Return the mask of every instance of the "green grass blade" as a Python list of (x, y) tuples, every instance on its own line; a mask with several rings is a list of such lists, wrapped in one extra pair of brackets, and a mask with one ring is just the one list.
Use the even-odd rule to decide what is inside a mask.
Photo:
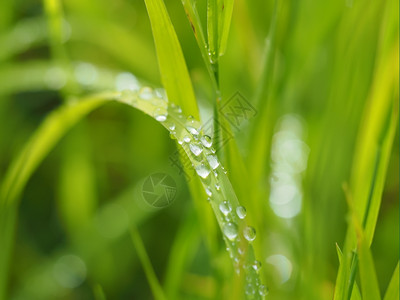
[(131, 238), (137, 252), (137, 254), (140, 260), (148, 281), (150, 285), (153, 295), (156, 300), (162, 300), (166, 299), (165, 295), (159, 282), (157, 278), (154, 270), (145, 248), (142, 240), (138, 231), (136, 227), (132, 226), (131, 233)]
[(221, 56), (225, 53), (229, 34), (234, 4), (234, 0), (218, 0), (218, 9), (219, 13), (218, 24), (218, 55)]
[(384, 300), (397, 300), (400, 298), (399, 287), (400, 286), (399, 281), (399, 263), (397, 263), (397, 265), (395, 269), (384, 297)]
[(161, 76), (161, 80), (171, 102), (181, 106), (185, 114), (193, 116), (198, 119), (199, 115), (197, 105), (190, 78), (184, 58), (181, 47), (165, 6), (163, 0), (145, 0), (150, 20), (154, 38)]
[[(358, 286), (356, 282), (354, 285), (354, 286), (351, 297), (350, 299), (353, 300), (362, 300), (362, 299), (359, 287)], [(338, 256), (339, 262), (340, 263), (342, 262), (342, 258), (343, 254), (338, 244), (336, 244), (336, 248)]]
[[(213, 64), (217, 64), (218, 60), (218, 11), (217, 4), (218, 6), (217, 0), (208, 0), (207, 3), (207, 31), (209, 51), (209, 56), (210, 62), (213, 66)], [(216, 71), (215, 69), (214, 72)], [(218, 78), (217, 81), (218, 83)]]
[(364, 300), (380, 300), (381, 296), (379, 291), (379, 287), (378, 280), (375, 269), (372, 255), (369, 246), (368, 241), (362, 236), (359, 247), (359, 272), (360, 276), (361, 284), (362, 295)]
[(195, 36), (198, 45), (203, 59), (205, 63), (208, 72), (212, 81), (214, 88), (217, 89), (217, 85), (213, 70), (212, 69), (208, 52), (208, 46), (206, 42), (201, 22), (197, 9), (195, 0), (182, 0), (183, 5), (188, 19)]

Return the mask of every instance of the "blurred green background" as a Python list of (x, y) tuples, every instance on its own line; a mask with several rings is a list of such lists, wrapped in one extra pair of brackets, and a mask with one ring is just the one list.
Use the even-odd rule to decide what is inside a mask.
[[(257, 176), (231, 178), (232, 182), (245, 181), (253, 199), (238, 198), (245, 204), (257, 230), (256, 252), (263, 264), (263, 277), (270, 290), (270, 299), (332, 299), (338, 265), (335, 243), (342, 247), (349, 217), (343, 185), (356, 177), (357, 141), (368, 126), (368, 112), (375, 103), (390, 103), (385, 119), (398, 112), (399, 20), (399, 3), (393, 0), (377, 1), (346, 0), (340, 1), (279, 1), (273, 55), (269, 63), (273, 68), (266, 82), (261, 80), (265, 58), (264, 53), (273, 13), (274, 1), (252, 1), (236, 0), (226, 54), (220, 60), (221, 91), (225, 102), (238, 91), (257, 111), (256, 116), (244, 121), (234, 133), (247, 170)], [(132, 224), (138, 227), (156, 274), (170, 299), (227, 299), (233, 280), (233, 269), (219, 232), (211, 247), (207, 240), (207, 228), (200, 209), (194, 204), (185, 177), (171, 162), (177, 147), (162, 127), (144, 114), (116, 103), (110, 103), (96, 110), (73, 127), (49, 154), (30, 179), (21, 197), (18, 222), (7, 281), (8, 299), (152, 299), (152, 294), (129, 233)], [(53, 46), (51, 36), (57, 29), (40, 1), (2, 0), (0, 4), (0, 177), (2, 181), (12, 161), (48, 114), (69, 99), (98, 91), (118, 89), (118, 79), (130, 72), (142, 83), (157, 88), (161, 83), (151, 28), (143, 0), (69, 0), (48, 2), (62, 5), (61, 44)], [(399, 138), (397, 126), (389, 161), (375, 236), (371, 247), (377, 271), (381, 292), (385, 291), (399, 257)], [(166, 0), (166, 5), (181, 44), (204, 122), (212, 118), (214, 98), (212, 85), (181, 2)], [(162, 209), (147, 207), (141, 195), (143, 181), (156, 171), (168, 174), (177, 182), (177, 196), (172, 205)], [(294, 177), (299, 198), (298, 207), (280, 210), (273, 204), (290, 194), (284, 187), (273, 192), (274, 180), (285, 172), (288, 164), (299, 168)], [(206, 21), (206, 0), (197, 2), (203, 25)], [(253, 161), (254, 145), (261, 151), (262, 160)], [(292, 143), (285, 144), (284, 132), (290, 131)], [(261, 98), (258, 94), (267, 81), (268, 87)], [(257, 141), (263, 141), (266, 148), (259, 148)]]

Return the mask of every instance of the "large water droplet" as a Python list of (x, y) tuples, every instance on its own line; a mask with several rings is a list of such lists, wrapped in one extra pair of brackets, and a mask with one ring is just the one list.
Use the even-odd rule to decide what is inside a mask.
[(201, 165), (196, 166), (196, 171), (199, 176), (205, 179), (206, 178), (207, 178), (211, 171), (208, 167), (203, 164), (199, 164)]
[(189, 143), (191, 140), (189, 136), (185, 136), (184, 135), (183, 140), (185, 143)]
[(248, 226), (244, 229), (243, 234), (247, 241), (252, 242), (256, 237), (256, 232), (254, 228), (250, 226)]
[(164, 109), (159, 107), (155, 109), (153, 113), (155, 119), (160, 122), (164, 122), (167, 118), (167, 111)]
[(261, 296), (265, 296), (268, 295), (269, 290), (268, 289), (265, 285), (264, 286), (263, 284), (259, 286), (259, 293)]
[(224, 202), (220, 203), (219, 208), (222, 213), (226, 216), (230, 213), (232, 209), (230, 205), (227, 201), (222, 201)]
[(212, 195), (212, 191), (208, 188), (206, 188), (205, 191), (207, 195), (207, 196), (211, 197)]
[(168, 124), (168, 128), (170, 131), (174, 131), (176, 127), (177, 126), (173, 123), (169, 123), (171, 124)]
[(207, 148), (210, 148), (212, 145), (212, 140), (210, 136), (206, 135), (205, 135), (201, 137), (200, 140), (203, 145)]
[(244, 219), (246, 216), (247, 212), (245, 208), (246, 207), (240, 206), (239, 205), (236, 209), (237, 216), (241, 219)]
[(154, 97), (153, 94), (153, 90), (149, 87), (142, 87), (139, 92), (139, 97), (143, 100), (148, 100), (153, 98)]
[(192, 135), (197, 136), (199, 133), (197, 129), (192, 126), (186, 126), (186, 128)]
[(229, 240), (233, 240), (237, 237), (238, 233), (238, 228), (236, 224), (234, 223), (229, 222), (225, 224), (223, 228), (223, 231), (225, 235)]
[(189, 146), (189, 147), (191, 151), (195, 156), (199, 156), (202, 153), (203, 149), (196, 144), (191, 143)]
[(255, 293), (255, 289), (254, 285), (249, 283), (246, 287), (245, 290), (246, 295), (254, 295)]
[(214, 170), (215, 169), (219, 166), (219, 162), (216, 156), (214, 155), (207, 155), (207, 159), (211, 168)]
[(262, 265), (260, 261), (256, 260), (255, 260), (252, 266), (255, 271), (259, 271), (261, 269)]

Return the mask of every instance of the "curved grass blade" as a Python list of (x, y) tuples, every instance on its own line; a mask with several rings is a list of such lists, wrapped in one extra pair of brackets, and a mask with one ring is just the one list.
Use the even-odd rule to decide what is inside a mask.
[(399, 287), (400, 286), (399, 281), (399, 262), (398, 262), (391, 279), (388, 287), (385, 294), (384, 299), (385, 300), (396, 300), (400, 298)]
[(0, 299), (4, 299), (8, 265), (14, 233), (18, 199), (27, 181), (40, 162), (66, 131), (81, 118), (92, 110), (109, 100), (114, 99), (132, 106), (153, 117), (168, 129), (172, 136), (176, 138), (190, 160), (203, 186), (210, 199), (210, 203), (222, 232), (236, 270), (246, 280), (246, 284), (255, 294), (250, 294), (252, 299), (263, 299), (266, 293), (266, 287), (262, 285), (257, 268), (253, 268), (255, 258), (252, 243), (255, 237), (254, 229), (248, 226), (246, 221), (236, 213), (239, 203), (225, 171), (215, 155), (213, 150), (200, 131), (200, 123), (193, 118), (186, 118), (179, 107), (171, 105), (154, 93), (151, 99), (141, 98), (139, 93), (135, 91), (126, 91), (122, 93), (105, 93), (88, 97), (83, 101), (70, 105), (65, 105), (50, 115), (31, 139), (10, 168), (3, 183), (0, 193), (1, 218), (0, 229), (4, 242), (0, 254)]
[(145, 0), (145, 2), (150, 20), (155, 43), (161, 76), (161, 80), (171, 102), (181, 106), (185, 114), (193, 116), (198, 119), (199, 115), (197, 105), (194, 94), (191, 81), (180, 45), (176, 34), (166, 9), (164, 2), (161, 0)]

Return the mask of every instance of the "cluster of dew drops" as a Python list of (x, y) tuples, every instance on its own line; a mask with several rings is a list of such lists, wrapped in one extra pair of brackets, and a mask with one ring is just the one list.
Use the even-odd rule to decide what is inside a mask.
[[(245, 274), (246, 283), (245, 292), (248, 297), (252, 299), (263, 298), (268, 294), (268, 290), (266, 286), (261, 283), (258, 275), (262, 263), (256, 260), (250, 261), (245, 257), (246, 253), (245, 247), (243, 248), (244, 240), (248, 244), (253, 242), (256, 237), (256, 232), (253, 227), (245, 225), (244, 220), (246, 216), (246, 210), (244, 206), (238, 205), (235, 207), (228, 201), (219, 179), (227, 173), (219, 161), (212, 146), (212, 137), (202, 134), (201, 125), (193, 116), (184, 117), (181, 107), (173, 104), (168, 104), (167, 98), (164, 89), (158, 89), (154, 90), (148, 87), (143, 87), (139, 90), (124, 90), (120, 95), (119, 100), (142, 110), (153, 117), (163, 125), (170, 133), (171, 138), (177, 140), (178, 144), (182, 146), (188, 156), (197, 174), (200, 178), (202, 182), (211, 205), (222, 221), (221, 227), (227, 244), (227, 249), (234, 262), (235, 270), (238, 274), (243, 270)], [(245, 240), (240, 239), (242, 235)]]

